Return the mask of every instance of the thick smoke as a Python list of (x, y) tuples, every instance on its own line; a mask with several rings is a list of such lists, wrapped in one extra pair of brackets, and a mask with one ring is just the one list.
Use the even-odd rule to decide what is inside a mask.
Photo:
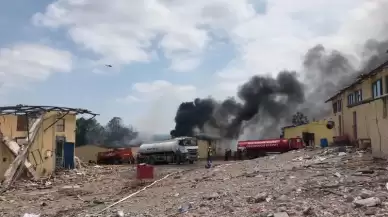
[(388, 60), (387, 52), (388, 46), (388, 40), (378, 41), (373, 39), (366, 41), (362, 54), (360, 56), (361, 60), (360, 66), (354, 66), (351, 60), (355, 59), (355, 56), (346, 55), (336, 50), (328, 50), (322, 45), (318, 45), (308, 50), (304, 58), (303, 64), (304, 68), (306, 88), (306, 102), (300, 106), (300, 110), (311, 118), (320, 119), (327, 117), (329, 115), (331, 107), (323, 102), (347, 85), (351, 84), (359, 75), (367, 73), (375, 68), (379, 65)]
[(171, 135), (178, 136), (193, 136), (193, 131), (195, 127), (202, 129), (207, 122), (212, 121), (212, 113), (215, 107), (215, 100), (208, 98), (210, 99), (195, 99), (194, 102), (185, 102), (180, 105), (177, 112), (175, 119), (176, 125), (175, 129), (170, 132)]
[(296, 72), (282, 71), (275, 79), (270, 77), (254, 76), (247, 82), (240, 87), (237, 95), (240, 101), (239, 103), (233, 98), (229, 98), (222, 102), (218, 102), (210, 98), (206, 99), (195, 99), (194, 102), (188, 102), (182, 103), (179, 107), (175, 118), (176, 124), (175, 128), (171, 133), (172, 136), (193, 136), (194, 132), (193, 130), (197, 128), (203, 131), (205, 124), (210, 126), (219, 130), (220, 136), (232, 139), (237, 138), (240, 134), (244, 124), (250, 121), (260, 113), (274, 120), (280, 121), (284, 117), (289, 117), (292, 113), (297, 105), (304, 102), (304, 95), (303, 84), (299, 82), (296, 76)]
[(311, 118), (321, 119), (328, 115), (331, 107), (326, 105), (324, 102), (327, 98), (331, 96), (342, 87), (354, 80), (357, 75), (356, 70), (351, 63), (348, 57), (338, 51), (334, 50), (331, 51), (326, 49), (321, 45), (316, 45), (316, 46), (308, 50), (304, 57), (303, 63), (305, 74), (305, 82), (307, 87), (306, 96), (306, 102), (301, 106), (301, 110), (303, 113)]
[(227, 127), (226, 134), (222, 136), (229, 138), (236, 138), (240, 135), (242, 124), (251, 120), (258, 114), (263, 114), (278, 121), (283, 117), (286, 117), (295, 111), (292, 108), (301, 103), (304, 102), (304, 94), (303, 85), (297, 80), (295, 72), (284, 71), (279, 73), (276, 79), (266, 77), (254, 76), (246, 83), (241, 86), (237, 95), (241, 99), (242, 104), (235, 117)]
[[(217, 101), (211, 98), (203, 99), (197, 99), (193, 102), (182, 103), (179, 107), (175, 118), (176, 124), (175, 129), (171, 132), (171, 136), (192, 136), (200, 131), (204, 133), (215, 132), (221, 137), (231, 139), (260, 139), (279, 136), (282, 126), (291, 124), (292, 115), (297, 111), (304, 113), (310, 120), (326, 118), (330, 113), (331, 105), (324, 103), (328, 98), (347, 85), (353, 82), (359, 75), (367, 73), (387, 60), (388, 38), (384, 40), (369, 39), (365, 42), (362, 52), (349, 55), (336, 50), (327, 49), (323, 45), (319, 44), (307, 50), (302, 62), (302, 70), (298, 74), (302, 76), (302, 82), (297, 79), (297, 73), (292, 71), (283, 71), (275, 78), (260, 76), (253, 76), (237, 90), (237, 99), (229, 98), (223, 101)], [(386, 27), (380, 35), (387, 35), (388, 29)], [(381, 21), (385, 23), (386, 18), (382, 17)], [(381, 8), (387, 8), (384, 2)]]

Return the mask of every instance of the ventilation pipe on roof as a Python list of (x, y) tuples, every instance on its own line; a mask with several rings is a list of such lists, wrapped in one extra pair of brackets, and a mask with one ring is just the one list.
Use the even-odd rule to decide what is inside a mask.
[(327, 128), (329, 129), (333, 129), (335, 125), (334, 121), (328, 121), (326, 125)]

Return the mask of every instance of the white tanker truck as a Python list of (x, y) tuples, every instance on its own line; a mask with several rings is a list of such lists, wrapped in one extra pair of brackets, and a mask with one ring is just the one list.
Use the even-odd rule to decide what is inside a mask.
[(137, 158), (137, 162), (140, 163), (156, 164), (157, 163), (175, 163), (179, 164), (187, 162), (191, 164), (198, 160), (198, 152), (197, 139), (190, 137), (179, 137), (174, 139), (158, 142), (152, 143), (142, 144), (138, 150)]

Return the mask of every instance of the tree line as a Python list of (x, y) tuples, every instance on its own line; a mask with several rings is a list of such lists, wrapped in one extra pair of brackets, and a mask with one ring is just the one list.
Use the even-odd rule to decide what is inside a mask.
[(104, 126), (99, 123), (96, 119), (88, 119), (81, 117), (76, 120), (76, 146), (80, 146), (88, 144), (101, 145), (113, 147), (117, 147), (130, 145), (133, 140), (137, 138), (138, 132), (130, 125), (125, 125), (120, 117), (114, 117)]
[[(81, 117), (76, 120), (76, 146), (80, 146), (88, 144), (101, 145), (112, 147), (119, 147), (131, 145), (136, 145), (132, 142), (138, 137), (139, 133), (130, 125), (125, 125), (120, 117), (114, 117), (104, 126), (99, 123), (96, 119), (88, 119)], [(298, 112), (292, 116), (292, 124), (295, 126), (306, 124), (310, 121), (308, 119), (302, 112)], [(162, 138), (153, 138), (156, 140), (161, 140), (169, 138)]]

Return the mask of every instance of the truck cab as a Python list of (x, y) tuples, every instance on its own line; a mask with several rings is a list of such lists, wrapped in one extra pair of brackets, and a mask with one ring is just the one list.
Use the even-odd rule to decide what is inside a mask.
[(176, 138), (179, 142), (178, 141), (179, 149), (180, 152), (189, 163), (193, 163), (193, 162), (198, 160), (198, 148), (197, 141), (195, 138), (187, 137), (184, 137), (180, 138)]
[(176, 163), (178, 164), (188, 162), (191, 164), (198, 160), (198, 152), (197, 139), (190, 137), (179, 137), (168, 140), (150, 143), (144, 143), (139, 147), (138, 152), (137, 158), (139, 163), (146, 162), (150, 164), (161, 163)]

